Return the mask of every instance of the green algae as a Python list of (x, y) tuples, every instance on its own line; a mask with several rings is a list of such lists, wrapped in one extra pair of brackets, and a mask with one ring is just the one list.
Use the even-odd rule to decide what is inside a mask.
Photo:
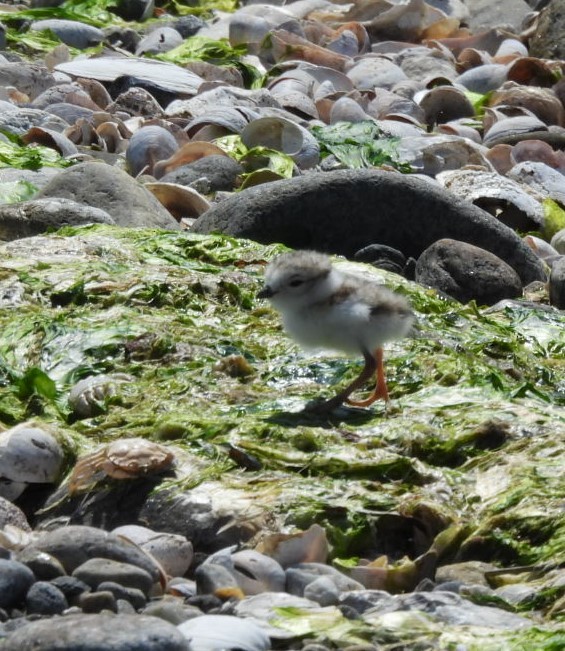
[[(280, 523), (305, 529), (315, 522), (326, 528), (333, 554), (343, 566), (386, 553), (392, 561), (417, 557), (432, 548), (443, 562), (480, 558), (506, 566), (541, 563), (559, 564), (565, 556), (565, 528), (561, 510), (565, 388), (565, 318), (559, 311), (518, 301), (484, 309), (472, 303), (464, 306), (390, 274), (374, 270), (375, 276), (409, 298), (418, 316), (414, 336), (387, 346), (385, 360), (393, 404), (386, 410), (378, 403), (372, 410), (344, 409), (323, 417), (300, 411), (310, 399), (330, 394), (357, 374), (362, 361), (327, 355), (305, 355), (282, 331), (278, 314), (256, 298), (266, 262), (283, 249), (226, 237), (90, 226), (64, 229), (54, 235), (4, 244), (0, 266), (0, 288), (5, 299), (0, 310), (0, 421), (6, 427), (32, 417), (59, 427), (72, 442), (71, 454), (120, 437), (140, 436), (176, 446), (199, 461), (190, 474), (168, 481), (162, 488), (179, 492), (218, 483), (266, 501)], [(101, 411), (91, 418), (74, 419), (66, 398), (75, 381), (93, 375), (118, 373), (127, 377)], [(547, 589), (529, 608), (549, 610), (560, 594)], [(232, 373), (226, 361), (235, 355), (246, 362), (246, 374)], [(512, 649), (509, 634), (501, 634), (501, 648)], [(437, 643), (446, 630), (435, 627), (432, 637)], [(228, 451), (237, 448), (240, 460)]]

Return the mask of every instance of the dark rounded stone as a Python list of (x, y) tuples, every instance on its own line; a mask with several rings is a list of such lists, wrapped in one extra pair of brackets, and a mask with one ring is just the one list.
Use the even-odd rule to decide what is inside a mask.
[(22, 603), (29, 589), (35, 581), (35, 577), (32, 571), (25, 565), (17, 561), (11, 560), (0, 559), (0, 608), (12, 608)]
[(109, 591), (97, 591), (90, 593), (84, 593), (79, 597), (78, 604), (84, 613), (94, 614), (106, 611), (117, 612), (117, 601), (113, 593)]
[(143, 609), (148, 601), (145, 595), (141, 590), (134, 588), (127, 588), (120, 584), (113, 581), (104, 581), (98, 585), (98, 591), (109, 591), (114, 595), (117, 600), (124, 600), (129, 602), (135, 610)]
[(482, 305), (491, 305), (505, 298), (515, 298), (522, 295), (522, 286), (518, 274), (507, 264), (495, 255), (478, 247), (469, 244), (448, 239), (441, 239), (425, 250), (419, 258), (416, 265), (416, 282), (435, 288), (463, 303), (473, 300)]
[(51, 584), (57, 587), (65, 596), (70, 603), (74, 603), (75, 599), (85, 592), (90, 592), (91, 588), (84, 582), (75, 577), (69, 576), (62, 576), (51, 580)]
[(551, 304), (560, 309), (565, 309), (565, 256), (563, 256), (554, 262), (552, 268), (549, 281), (549, 295)]
[(68, 607), (68, 603), (62, 591), (52, 584), (44, 581), (39, 581), (31, 586), (26, 596), (26, 608), (28, 614), (53, 615), (60, 614)]
[(148, 595), (154, 583), (150, 574), (143, 569), (134, 565), (105, 558), (93, 558), (88, 560), (73, 571), (73, 575), (88, 584), (93, 588), (97, 588), (102, 583), (108, 581), (114, 581), (125, 587), (136, 588)]
[(37, 579), (41, 581), (49, 581), (66, 574), (62, 565), (57, 559), (50, 555), (40, 551), (31, 549), (23, 549), (17, 556), (17, 560), (21, 562), (31, 569)]
[(441, 238), (450, 238), (470, 243), (493, 252), (515, 269), (524, 284), (546, 278), (541, 262), (529, 248), (512, 230), (484, 211), (425, 180), (413, 177), (376, 170), (364, 169), (309, 173), (303, 176), (250, 188), (217, 204), (197, 219), (191, 230), (198, 233), (220, 232), (268, 244), (280, 242), (297, 249), (308, 248), (351, 257), (359, 250), (375, 242), (400, 250), (406, 256), (418, 257), (429, 246)]

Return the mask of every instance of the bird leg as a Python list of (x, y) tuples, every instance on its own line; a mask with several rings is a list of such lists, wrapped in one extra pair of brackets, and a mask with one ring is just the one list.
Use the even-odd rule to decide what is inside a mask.
[[(379, 359), (378, 351), (380, 350), (380, 359), (382, 380), (386, 392), (386, 383), (384, 380), (384, 371), (382, 368), (382, 349), (377, 349), (376, 353), (372, 354), (365, 350), (362, 351), (365, 363), (364, 367), (358, 377), (354, 379), (351, 383), (331, 399), (322, 402), (316, 403), (308, 407), (307, 410), (321, 413), (331, 411), (341, 405), (346, 401), (350, 404), (357, 405), (358, 403), (349, 401), (349, 395), (361, 387), (377, 372), (377, 377), (379, 377), (378, 361)], [(369, 404), (373, 403), (376, 398), (368, 403)]]
[(367, 407), (374, 403), (377, 399), (382, 398), (385, 402), (389, 402), (389, 395), (385, 375), (383, 361), (383, 349), (380, 347), (374, 351), (374, 357), (376, 368), (376, 385), (372, 394), (367, 398), (363, 400), (357, 401), (347, 398), (346, 400), (349, 405), (360, 407)]

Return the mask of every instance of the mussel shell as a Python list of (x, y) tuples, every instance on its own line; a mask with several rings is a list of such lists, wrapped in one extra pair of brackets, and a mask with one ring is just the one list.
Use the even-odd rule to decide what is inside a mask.
[(260, 146), (272, 148), (290, 155), (301, 169), (307, 169), (316, 165), (319, 161), (319, 146), (315, 138), (305, 129), (299, 125), (285, 118), (264, 117), (251, 122), (241, 133), (242, 142), (249, 148)]
[(102, 30), (82, 22), (62, 19), (48, 19), (32, 22), (30, 29), (33, 31), (43, 31), (48, 30), (52, 32), (66, 45), (80, 49), (85, 49), (96, 45), (100, 43), (104, 40), (104, 34)]
[(134, 176), (138, 176), (141, 172), (152, 173), (154, 165), (159, 161), (169, 158), (178, 148), (178, 144), (175, 138), (168, 130), (156, 125), (150, 125), (140, 129), (133, 134), (129, 142), (126, 152), (126, 160), (130, 173)]
[(198, 192), (192, 188), (178, 184), (157, 182), (145, 183), (146, 188), (151, 191), (164, 207), (179, 221), (184, 218), (191, 218), (199, 216), (208, 210), (211, 206), (207, 199)]
[(33, 127), (22, 135), (22, 140), (26, 145), (34, 143), (54, 149), (63, 157), (69, 157), (77, 154), (78, 150), (73, 142), (64, 135), (56, 131), (40, 127)]
[(499, 120), (492, 125), (484, 135), (483, 142), (486, 146), (491, 147), (497, 144), (514, 144), (525, 138), (531, 138), (540, 137), (540, 134), (549, 131), (547, 125), (533, 115), (521, 115), (523, 116), (510, 117)]

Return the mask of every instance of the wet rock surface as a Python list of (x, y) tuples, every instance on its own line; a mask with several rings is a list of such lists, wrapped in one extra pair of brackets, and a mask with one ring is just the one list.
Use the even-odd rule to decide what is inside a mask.
[[(465, 1), (243, 3), (229, 11), (176, 16), (176, 7), (133, 0), (93, 12), (79, 3), (30, 1), (40, 15), (21, 4), (2, 12), (4, 47), (0, 70), (1, 161), (0, 190), (0, 441), (0, 650), (5, 651), (195, 651), (221, 648), (373, 651), (380, 648), (480, 648), (484, 651), (558, 648), (563, 610), (562, 496), (565, 321), (564, 240), (565, 114), (560, 0)], [(304, 407), (354, 378), (356, 360), (303, 353), (281, 332), (279, 317), (257, 296), (267, 263), (283, 250), (282, 244), (345, 256), (334, 264), (406, 296), (417, 318), (410, 336), (385, 348), (391, 403), (364, 408), (345, 406), (323, 415)]]

